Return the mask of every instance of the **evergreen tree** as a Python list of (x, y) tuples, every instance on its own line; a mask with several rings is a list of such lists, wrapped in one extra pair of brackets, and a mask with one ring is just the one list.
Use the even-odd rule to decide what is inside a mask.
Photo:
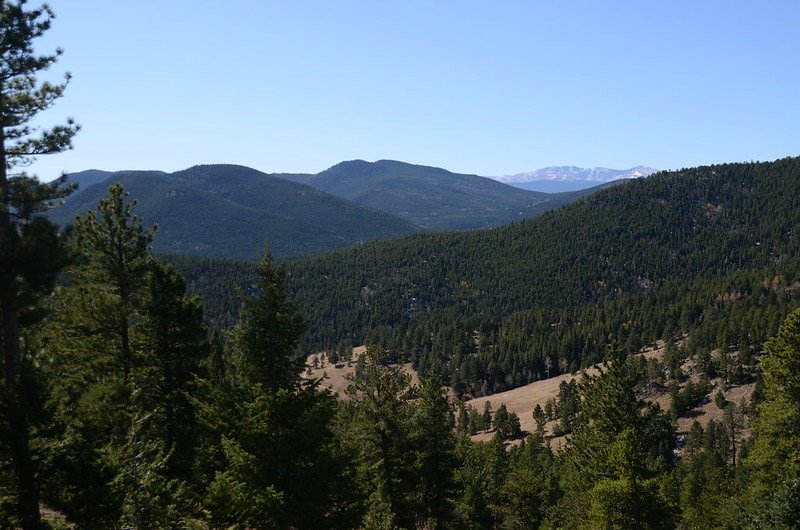
[(498, 519), (496, 505), (500, 496), (500, 491), (506, 479), (508, 471), (508, 453), (499, 438), (495, 436), (489, 442), (473, 442), (465, 437), (459, 438), (456, 450), (459, 466), (456, 472), (456, 482), (459, 495), (456, 504), (457, 527), (469, 529), (491, 528), (497, 525)]
[(508, 437), (510, 429), (509, 418), (509, 414), (505, 404), (501, 404), (498, 408), (494, 415), (493, 422), (493, 426), (501, 440), (504, 440)]
[[(67, 463), (54, 474), (78, 494), (69, 498), (56, 495), (54, 500), (70, 518), (82, 524), (99, 521), (106, 525), (118, 515), (120, 524), (138, 528), (168, 525), (179, 519), (184, 499), (181, 480), (188, 480), (193, 458), (193, 408), (187, 394), (200, 358), (205, 335), (198, 301), (186, 299), (184, 282), (171, 268), (158, 265), (148, 253), (155, 229), (144, 229), (143, 222), (134, 212), (136, 201), (127, 201), (124, 189), (115, 183), (97, 209), (76, 220), (74, 235), (77, 260), (67, 273), (69, 285), (59, 291), (56, 316), (49, 331), (57, 356), (50, 366), (54, 398), (67, 442), (60, 457)], [(98, 491), (94, 500), (79, 493), (87, 487), (79, 478), (85, 474), (105, 486), (93, 485)], [(102, 498), (103, 513), (93, 507)], [(71, 459), (73, 454), (90, 455), (80, 460)]]
[(409, 400), (412, 390), (409, 384), (409, 377), (396, 366), (388, 366), (385, 351), (381, 348), (369, 345), (365, 357), (364, 375), (352, 383), (347, 391), (350, 402), (351, 418), (348, 429), (351, 435), (351, 443), (359, 455), (359, 472), (362, 490), (367, 497), (364, 524), (368, 528), (380, 523), (380, 527), (394, 527), (409, 528), (415, 525), (415, 497), (416, 481), (412, 448), (409, 429), (412, 411)]
[(143, 319), (141, 332), (144, 340), (143, 363), (149, 371), (145, 380), (150, 394), (148, 408), (153, 411), (157, 425), (156, 435), (166, 451), (165, 472), (171, 479), (189, 480), (194, 459), (196, 430), (195, 425), (195, 412), (191, 397), (194, 379), (199, 371), (199, 360), (204, 357), (206, 332), (203, 322), (202, 310), (198, 298), (186, 298), (184, 281), (172, 266), (154, 263), (147, 279), (145, 298), (142, 310)]
[(504, 440), (517, 437), (521, 434), (520, 420), (517, 414), (513, 412), (509, 412), (505, 404), (502, 404), (495, 413), (494, 422), (494, 426), (497, 432), (497, 436)]
[(479, 430), (486, 430), (490, 428), (492, 424), (492, 410), (490, 401), (486, 400), (484, 403), (483, 411), (480, 417)]
[(596, 482), (589, 493), (590, 505), (586, 528), (626, 529), (631, 528), (671, 528), (670, 514), (666, 502), (661, 497), (657, 480), (648, 477), (646, 452), (640, 435), (631, 428), (626, 428), (608, 449), (608, 464), (612, 471), (613, 478), (603, 478)]
[(732, 469), (726, 462), (726, 441), (719, 435), (724, 433), (718, 422), (711, 420), (705, 431), (696, 420), (687, 436), (681, 459), (666, 481), (664, 490), (670, 494), (676, 517), (680, 518), (680, 526), (688, 528), (715, 528), (719, 527), (734, 528), (740, 526), (741, 504), (737, 482)]
[(337, 452), (331, 424), (335, 405), (332, 397), (313, 388), (270, 391), (256, 386), (250, 388), (250, 397), (236, 409), (222, 410), (228, 414), (236, 414), (231, 431), (222, 437), (224, 464), (217, 472), (208, 489), (205, 504), (214, 525), (231, 525), (258, 528), (319, 528), (340, 524), (350, 516), (346, 512), (347, 504), (339, 500), (347, 496), (349, 487), (344, 469), (349, 462)]
[(493, 510), (500, 520), (500, 527), (510, 529), (539, 528), (558, 496), (557, 479), (554, 470), (554, 454), (543, 442), (543, 438), (539, 432), (523, 440), (518, 448), (510, 447), (509, 456), (508, 472), (494, 502)]
[(78, 424), (87, 429), (87, 439), (98, 446), (109, 444), (119, 447), (127, 437), (134, 404), (134, 390), (138, 400), (148, 397), (140, 391), (145, 383), (143, 341), (140, 328), (143, 321), (143, 309), (147, 274), (153, 263), (148, 249), (155, 229), (146, 230), (141, 219), (132, 213), (136, 203), (126, 201), (126, 193), (118, 183), (109, 188), (109, 196), (98, 204), (98, 210), (76, 219), (74, 234), (76, 262), (67, 271), (68, 286), (60, 290), (56, 308), (56, 315), (49, 332), (60, 362), (53, 365), (52, 377), (56, 386), (56, 399), (67, 424)]
[[(657, 405), (646, 403), (638, 393), (638, 383), (643, 375), (622, 351), (612, 348), (605, 366), (598, 375), (587, 375), (581, 382), (581, 412), (563, 458), (562, 483), (565, 494), (559, 508), (559, 517), (577, 524), (591, 527), (594, 521), (604, 520), (600, 506), (612, 504), (625, 498), (630, 500), (639, 495), (629, 480), (639, 477), (653, 478), (665, 470), (671, 456), (672, 427), (668, 417)], [(597, 510), (589, 514), (585, 500), (590, 493), (595, 496)], [(648, 498), (655, 508), (664, 501), (659, 498)], [(622, 469), (623, 461), (639, 467)], [(604, 482), (610, 475), (623, 482)], [(644, 502), (644, 498), (635, 501), (636, 506)], [(623, 481), (623, 471), (629, 475)], [(652, 494), (655, 489), (646, 489)]]
[(753, 425), (755, 440), (745, 464), (751, 477), (748, 495), (753, 505), (753, 516), (764, 526), (782, 526), (792, 521), (796, 522), (800, 516), (799, 488), (800, 466), (800, 368), (800, 310), (796, 310), (786, 318), (777, 335), (767, 342), (767, 354), (762, 361), (764, 386), (764, 400), (759, 407), (759, 414)]
[(71, 148), (71, 141), (78, 128), (72, 121), (38, 133), (32, 122), (40, 112), (52, 106), (62, 95), (69, 79), (59, 84), (37, 81), (36, 76), (52, 66), (61, 54), (61, 49), (50, 55), (39, 55), (34, 52), (34, 42), (50, 28), (53, 14), (47, 6), (27, 10), (24, 1), (0, 2), (0, 342), (3, 366), (2, 413), (16, 486), (16, 515), (12, 517), (23, 529), (39, 528), (41, 524), (36, 466), (30, 445), (30, 426), (25, 410), (25, 389), (19, 385), (23, 362), (20, 340), (22, 327), (33, 323), (40, 315), (36, 310), (37, 302), (52, 289), (56, 275), (66, 264), (67, 254), (56, 227), (38, 214), (66, 195), (71, 189), (63, 187), (64, 178), (44, 185), (23, 170), (36, 156), (58, 153)]
[(221, 462), (208, 489), (205, 504), (214, 525), (232, 525), (261, 528), (313, 528), (341, 524), (350, 517), (347, 502), (339, 501), (349, 493), (345, 469), (350, 462), (338, 451), (332, 424), (335, 412), (335, 402), (331, 395), (318, 391), (315, 384), (303, 384), (299, 378), (301, 362), (294, 354), (295, 345), (302, 329), (293, 308), (285, 298), (282, 278), (267, 254), (261, 261), (253, 295), (246, 298), (239, 323), (227, 342), (228, 350), (223, 352), (222, 362), (215, 360), (209, 364), (217, 367), (210, 375), (220, 382), (209, 381), (204, 385), (211, 390), (202, 404), (202, 422), (215, 433), (221, 444)]
[(239, 321), (231, 336), (232, 345), (238, 353), (244, 377), (253, 384), (260, 384), (267, 390), (292, 389), (297, 386), (297, 377), (303, 365), (303, 360), (294, 355), (296, 345), (303, 330), (303, 325), (294, 308), (287, 299), (280, 271), (273, 263), (268, 251), (258, 266), (258, 278), (250, 293), (246, 294)]
[(131, 328), (136, 325), (142, 308), (145, 280), (152, 263), (149, 251), (156, 227), (145, 230), (142, 219), (132, 213), (138, 202), (126, 200), (128, 194), (120, 184), (113, 184), (109, 189), (108, 197), (98, 204), (97, 212), (91, 211), (85, 216), (77, 218), (75, 224), (75, 238), (80, 261), (70, 272), (69, 276), (77, 298), (76, 302), (88, 318), (90, 329), (105, 335), (104, 344), (97, 344), (113, 358), (124, 385), (129, 385), (134, 359), (134, 347), (132, 343)]
[(418, 398), (414, 405), (414, 411), (411, 424), (411, 440), (416, 458), (414, 467), (418, 482), (416, 500), (418, 516), (418, 525), (433, 529), (446, 527), (451, 520), (453, 511), (452, 500), (454, 485), (455, 453), (455, 439), (453, 431), (453, 417), (451, 407), (443, 390), (441, 380), (434, 372), (429, 372), (422, 380)]

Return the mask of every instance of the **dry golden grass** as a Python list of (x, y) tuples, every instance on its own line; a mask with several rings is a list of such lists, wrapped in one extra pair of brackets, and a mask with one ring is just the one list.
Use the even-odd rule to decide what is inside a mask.
[[(359, 346), (352, 349), (351, 357), (346, 360), (340, 360), (337, 364), (332, 364), (323, 353), (309, 355), (306, 363), (307, 369), (302, 376), (308, 379), (321, 379), (320, 387), (329, 390), (341, 399), (347, 399), (346, 390), (351, 383), (346, 377), (354, 373), (358, 356), (366, 351), (366, 346)], [(402, 371), (411, 376), (411, 385), (419, 384), (418, 375), (409, 362), (402, 365)]]
[[(538, 403), (543, 409), (548, 400), (557, 398), (560, 384), (583, 377), (582, 373), (562, 375), (545, 380), (539, 381), (508, 391), (472, 399), (466, 402), (481, 412), (486, 401), (490, 402), (493, 412), (504, 403), (509, 412), (515, 412), (519, 417), (522, 430), (528, 432), (536, 430), (532, 412)], [(721, 421), (723, 413), (715, 404), (713, 397), (721, 384), (721, 380), (711, 380), (712, 388), (703, 403), (691, 410), (687, 416), (679, 418), (677, 422), (677, 434), (686, 434), (695, 420), (705, 427), (712, 420)], [(738, 404), (743, 397), (748, 402), (754, 389), (754, 384), (731, 386), (724, 394), (728, 401)], [(566, 437), (554, 437), (555, 420), (545, 424), (545, 435), (555, 450), (566, 441)], [(639, 354), (647, 358), (663, 359), (665, 346), (662, 341), (654, 346), (643, 349)], [(659, 404), (664, 411), (670, 408), (670, 395), (664, 390), (648, 396), (648, 400)], [(699, 376), (694, 370), (694, 361), (688, 360), (682, 367), (685, 373), (689, 374), (691, 380), (696, 382)], [(473, 435), (472, 440), (488, 440), (494, 435), (494, 431), (490, 430)], [(594, 367), (585, 371), (590, 374), (595, 374), (599, 371)]]
[[(499, 393), (472, 399), (465, 402), (481, 412), (486, 401), (490, 402), (493, 411), (505, 404), (509, 412), (514, 412), (519, 416), (522, 431), (532, 432), (536, 429), (532, 413), (537, 404), (543, 408), (548, 400), (557, 398), (560, 384), (583, 377), (583, 372), (573, 374), (565, 374)], [(360, 346), (353, 349), (350, 359), (342, 361), (334, 365), (322, 353), (310, 355), (307, 360), (307, 369), (303, 376), (310, 379), (321, 379), (321, 387), (329, 390), (342, 399), (347, 399), (346, 390), (350, 383), (346, 375), (354, 373), (358, 356), (366, 351), (366, 347)], [(713, 398), (721, 384), (721, 380), (711, 380), (712, 388), (703, 403), (691, 410), (687, 416), (679, 418), (677, 422), (677, 434), (686, 434), (695, 420), (705, 427), (712, 420), (721, 421), (723, 413), (716, 405)], [(727, 400), (737, 404), (743, 399), (749, 401), (754, 388), (753, 384), (729, 387), (724, 394)], [(566, 440), (565, 436), (555, 437), (554, 432), (557, 422), (552, 420), (545, 425), (545, 434), (554, 450), (563, 445)], [(639, 354), (647, 358), (663, 359), (666, 345), (661, 341), (655, 345), (644, 349)], [(670, 406), (670, 397), (666, 389), (652, 394), (647, 399), (660, 405), (666, 411)], [(687, 360), (682, 366), (683, 372), (689, 375), (688, 379), (697, 382), (699, 375), (695, 372), (694, 360)], [(410, 363), (405, 363), (402, 368), (404, 372), (410, 375), (412, 384), (419, 384), (418, 376)], [(473, 435), (472, 439), (478, 441), (490, 439), (494, 434), (493, 429)], [(591, 374), (599, 373), (597, 367), (592, 367), (584, 372)]]

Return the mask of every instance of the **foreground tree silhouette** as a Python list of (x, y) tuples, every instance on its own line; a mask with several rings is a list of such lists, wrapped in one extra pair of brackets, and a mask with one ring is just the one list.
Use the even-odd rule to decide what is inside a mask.
[(26, 10), (24, 0), (16, 2), (0, 2), (0, 329), (3, 354), (2, 408), (17, 490), (17, 516), (22, 529), (41, 527), (39, 508), (39, 488), (29, 442), (29, 424), (24, 408), (24, 369), (20, 341), (20, 328), (37, 319), (37, 300), (51, 290), (56, 274), (65, 266), (67, 254), (59, 236), (57, 227), (38, 214), (71, 191), (64, 184), (63, 177), (51, 184), (43, 184), (23, 170), (37, 156), (57, 153), (71, 148), (71, 141), (78, 128), (70, 119), (63, 125), (41, 131), (30, 124), (38, 113), (50, 107), (62, 94), (69, 80), (68, 73), (63, 83), (39, 82), (35, 76), (53, 65), (61, 54), (60, 49), (49, 55), (34, 54), (33, 42), (50, 28), (53, 14), (47, 6)]

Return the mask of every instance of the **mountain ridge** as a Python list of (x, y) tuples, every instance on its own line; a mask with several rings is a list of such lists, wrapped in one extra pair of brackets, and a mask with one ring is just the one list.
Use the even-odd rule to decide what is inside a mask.
[(358, 159), (340, 162), (315, 175), (290, 175), (286, 177), (360, 204), (392, 213), (429, 230), (465, 230), (487, 228), (531, 218), (579, 198), (579, 196), (554, 196), (550, 194), (521, 190), (490, 178), (477, 175), (456, 173), (440, 168), (384, 159), (373, 162)]
[(156, 171), (126, 171), (109, 173), (107, 179), (97, 181), (102, 172), (76, 173), (72, 180), (80, 184), (91, 183), (68, 197), (64, 205), (50, 212), (51, 219), (63, 225), (70, 222), (74, 216), (95, 208), (98, 201), (105, 197), (108, 184), (121, 182), (130, 195), (139, 201), (138, 212), (148, 224), (159, 224), (159, 235), (154, 242), (155, 252), (186, 254), (209, 257), (257, 260), (263, 253), (267, 241), (274, 256), (281, 258), (324, 251), (377, 239), (393, 237), (416, 232), (420, 229), (408, 222), (384, 212), (366, 208), (307, 186), (268, 175), (244, 166), (218, 164), (196, 166), (172, 173)]

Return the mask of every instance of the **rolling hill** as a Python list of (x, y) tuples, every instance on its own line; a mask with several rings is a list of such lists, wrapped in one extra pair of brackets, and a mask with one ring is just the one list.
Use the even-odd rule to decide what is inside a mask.
[(355, 160), (340, 163), (318, 174), (286, 174), (281, 177), (310, 185), (321, 190), (368, 207), (392, 213), (428, 230), (467, 230), (491, 227), (532, 218), (544, 212), (572, 202), (584, 195), (571, 193), (551, 194), (526, 191), (480, 176), (453, 173), (443, 169), (389, 160), (370, 162)]
[(389, 238), (420, 231), (414, 225), (397, 217), (361, 206), (307, 186), (271, 176), (246, 167), (231, 165), (197, 166), (170, 174), (156, 171), (131, 171), (108, 173), (92, 170), (69, 177), (81, 187), (62, 206), (51, 213), (53, 220), (63, 224), (93, 208), (106, 194), (108, 186), (114, 182), (121, 182), (132, 198), (138, 200), (137, 212), (149, 224), (159, 224), (158, 235), (154, 242), (154, 250), (158, 252), (255, 261), (263, 253), (267, 239), (274, 257), (284, 257), (315, 253), (373, 240)]
[(719, 346), (740, 345), (746, 352), (759, 352), (761, 342), (776, 330), (781, 318), (800, 303), (800, 234), (796, 227), (800, 214), (800, 159), (790, 158), (767, 163), (727, 164), (664, 172), (611, 187), (570, 206), (529, 221), (485, 231), (419, 235), (361, 246), (292, 262), (288, 266), (290, 290), (310, 325), (303, 344), (310, 351), (374, 342), (401, 350), (420, 369), (433, 368), (443, 373), (453, 387), (476, 396), (502, 390), (598, 362), (611, 342), (633, 351), (658, 339), (690, 332), (692, 349), (708, 350)]

